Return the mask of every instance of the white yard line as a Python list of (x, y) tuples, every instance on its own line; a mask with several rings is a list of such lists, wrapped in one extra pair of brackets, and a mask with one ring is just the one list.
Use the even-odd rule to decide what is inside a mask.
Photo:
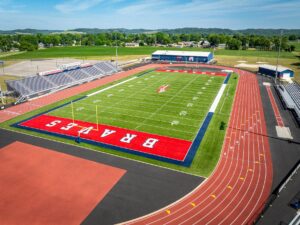
[(196, 79), (198, 78), (196, 76), (195, 78), (191, 80), (181, 89), (179, 89), (181, 90), (177, 92), (172, 98), (168, 99), (168, 101), (167, 101), (160, 107), (151, 114), (148, 118), (148, 119), (147, 119), (134, 129), (136, 129), (140, 127), (145, 124), (145, 123), (149, 118), (150, 119), (154, 116), (155, 116), (158, 111), (159, 111), (167, 104), (171, 101), (179, 94)]
[[(169, 131), (168, 130), (184, 133), (189, 134), (193, 134), (194, 132), (187, 131), (183, 130), (176, 129), (163, 127), (162, 126), (152, 125), (147, 124), (146, 126), (148, 126), (163, 129), (161, 130), (165, 130)], [(126, 120), (118, 118), (114, 118), (106, 116), (101, 116), (104, 118), (108, 118), (113, 121), (118, 121), (134, 124), (139, 124), (139, 122), (131, 121)], [(91, 115), (86, 113), (81, 113), (87, 115), (86, 120), (87, 121), (89, 120), (87, 119), (94, 117), (92, 116)], [(159, 122), (163, 122), (165, 121), (161, 121), (155, 120)], [(143, 119), (148, 119), (144, 117), (143, 117)], [(128, 129), (130, 128), (126, 128), (124, 127), (122, 128)], [(198, 129), (198, 127), (194, 127), (194, 128)], [(111, 124), (109, 125), (114, 126), (116, 125), (112, 125)], [(117, 125), (120, 127), (123, 127), (121, 126)], [(188, 126), (190, 125), (186, 125), (184, 126)], [(194, 126), (191, 126), (189, 127), (193, 127)], [(141, 132), (143, 132), (142, 130)]]
[[(116, 109), (116, 111), (120, 110), (131, 111), (135, 113), (135, 114), (139, 114), (140, 112), (146, 114), (150, 114), (153, 112), (150, 112), (142, 110), (133, 109), (121, 107), (113, 106), (106, 106), (98, 105), (99, 113), (102, 112), (106, 112), (106, 110), (107, 108), (112, 109)], [(161, 113), (157, 113), (158, 116), (163, 116), (175, 119), (178, 119), (178, 116)], [(189, 119), (191, 118), (184, 117), (183, 120), (188, 120), (194, 122), (198, 122), (198, 119)], [(203, 109), (200, 110), (196, 109), (197, 110), (197, 116), (199, 115), (198, 113), (201, 112), (205, 112), (206, 115), (207, 110), (203, 110)], [(94, 106), (96, 105), (85, 103), (78, 103), (81, 105)], [(66, 111), (65, 107), (60, 109), (56, 111)], [(85, 111), (94, 111), (88, 109)], [(149, 109), (151, 108), (143, 107)], [(75, 105), (78, 104), (77, 102)], [(131, 113), (130, 116), (132, 116)], [(123, 113), (118, 113), (121, 114)], [(128, 114), (123, 114), (126, 115)], [(143, 118), (145, 117), (140, 117)], [(192, 108), (194, 109), (196, 108)], [(115, 113), (114, 111), (113, 113)], [(191, 113), (190, 115), (192, 115)], [(136, 117), (135, 115), (134, 117)], [(181, 108), (182, 110), (182, 107)]]
[(212, 103), (210, 110), (209, 108), (209, 112), (213, 112), (214, 113), (222, 96), (225, 90), (226, 86), (226, 84), (222, 84), (221, 88), (220, 88), (218, 93), (215, 99), (214, 100), (213, 105)]
[(128, 82), (132, 80), (136, 79), (139, 77), (134, 77), (129, 79), (116, 84), (100, 90), (87, 95), (87, 97), (91, 97), (92, 96), (100, 93), (115, 87)]

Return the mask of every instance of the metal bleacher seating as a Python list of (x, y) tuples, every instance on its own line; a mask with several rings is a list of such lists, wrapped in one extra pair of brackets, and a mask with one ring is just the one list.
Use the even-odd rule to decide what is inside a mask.
[(291, 109), (294, 111), (297, 116), (298, 121), (300, 122), (300, 85), (297, 83), (283, 83), (277, 86), (277, 90), (280, 94), (280, 95), (284, 102), (287, 108)]
[(28, 77), (18, 80), (11, 80), (5, 81), (7, 85), (9, 91), (14, 91), (19, 97), (19, 102), (26, 100), (26, 99), (34, 97), (38, 95), (56, 90), (59, 90), (67, 87), (100, 78), (104, 76), (110, 75), (114, 73), (119, 71), (117, 67), (109, 62), (101, 62), (92, 66), (76, 69), (71, 70), (67, 70), (55, 74), (47, 75), (36, 75)]
[(87, 67), (82, 69), (81, 68), (82, 72), (86, 72), (86, 73), (91, 75), (92, 76), (98, 75), (99, 74), (103, 74), (103, 72), (98, 69), (94, 66), (95, 67)]
[(285, 88), (291, 97), (294, 101), (298, 108), (300, 109), (300, 86), (296, 83), (292, 83), (284, 85), (285, 87)]
[(102, 71), (107, 74), (110, 74), (118, 71), (116, 67), (116, 66), (109, 62), (104, 62), (106, 63), (96, 63), (94, 66), (101, 71)]

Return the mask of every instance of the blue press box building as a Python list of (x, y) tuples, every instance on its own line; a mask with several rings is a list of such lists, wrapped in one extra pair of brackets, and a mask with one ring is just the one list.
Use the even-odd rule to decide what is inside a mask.
[(293, 71), (289, 68), (281, 66), (278, 66), (276, 69), (276, 66), (272, 65), (268, 65), (264, 64), (266, 65), (260, 65), (259, 68), (258, 73), (261, 74), (273, 77), (277, 76), (276, 75), (276, 70), (277, 68), (278, 78), (288, 79), (286, 78), (293, 78), (294, 76), (294, 71)]
[(213, 60), (213, 54), (210, 52), (187, 51), (176, 51), (162, 50), (158, 50), (153, 53), (152, 54), (152, 60), (166, 61), (173, 62), (191, 62), (200, 63), (208, 63)]

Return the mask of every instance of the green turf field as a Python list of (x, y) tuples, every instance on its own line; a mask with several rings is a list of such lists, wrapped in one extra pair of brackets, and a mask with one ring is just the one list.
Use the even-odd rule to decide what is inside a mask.
[[(238, 79), (237, 75), (233, 74), (229, 80), (228, 84), (216, 110), (199, 148), (190, 167), (185, 167), (156, 160), (128, 153), (117, 151), (107, 148), (102, 148), (98, 146), (85, 143), (80, 143), (81, 148), (82, 147), (88, 148), (92, 150), (99, 151), (118, 156), (147, 163), (201, 176), (208, 177), (214, 169), (219, 159), (221, 150), (229, 119)], [(78, 98), (112, 86), (119, 83), (135, 77), (136, 75), (119, 80), (81, 94), (41, 108), (0, 124), (2, 128), (24, 133), (30, 135), (78, 146), (78, 144), (71, 140), (60, 137), (56, 137), (49, 135), (13, 127), (11, 127), (11, 124), (24, 120), (58, 106), (69, 102)], [(109, 91), (116, 91), (120, 96), (119, 90), (124, 89), (121, 85), (103, 92), (90, 98), (106, 97), (106, 101), (110, 104), (115, 104), (112, 100), (113, 96), (107, 97)], [(136, 82), (140, 86), (137, 82), (155, 74), (152, 81), (154, 85), (154, 78), (158, 80), (160, 75), (152, 72), (152, 73), (125, 83), (124, 86), (129, 86), (132, 82)], [(140, 91), (144, 97), (156, 94), (157, 87), (147, 88), (147, 89), (155, 91), (144, 95), (145, 91), (136, 89), (134, 90), (128, 88), (127, 90), (128, 94)], [(199, 100), (198, 107), (199, 118), (194, 118), (199, 122), (198, 127), (199, 129), (204, 113), (201, 114), (201, 102), (207, 97), (203, 95)], [(90, 114), (90, 118), (85, 114), (79, 113), (75, 113), (75, 117), (86, 115), (85, 119), (89, 120), (93, 122), (95, 120), (94, 116), (95, 106), (91, 106), (92, 113)], [(195, 77), (186, 78), (189, 79), (199, 79), (198, 84), (210, 77), (199, 75), (191, 75)], [(169, 90), (163, 93), (163, 98), (167, 98), (170, 94), (172, 90), (172, 85)], [(184, 79), (187, 74), (176, 74), (172, 73), (167, 76), (180, 76)], [(61, 113), (70, 118), (71, 111), (61, 112)], [(144, 110), (143, 105), (139, 105), (139, 110), (147, 114), (147, 110)], [(167, 134), (172, 137), (177, 135), (175, 131)], [(118, 115), (108, 115), (114, 118), (123, 118)], [(220, 82), (214, 81), (217, 87), (217, 83), (222, 83), (224, 78), (220, 78)], [(175, 81), (180, 83), (180, 79), (175, 78), (171, 84)], [(99, 120), (103, 121), (105, 117), (100, 118), (101, 116), (100, 112), (99, 112)], [(102, 108), (99, 111), (106, 111), (110, 109), (107, 108)], [(145, 100), (144, 102), (155, 104), (155, 102)], [(181, 99), (177, 103), (181, 104), (185, 99)], [(129, 106), (121, 102), (120, 104), (125, 105), (128, 110)], [(164, 134), (160, 131), (157, 131), (156, 134)], [(148, 127), (141, 127), (137, 129), (144, 129)], [(190, 136), (185, 136), (187, 139), (192, 136), (190, 133)], [(127, 128), (136, 124), (131, 125), (126, 125)], [(194, 96), (190, 92), (189, 97)], [(182, 119), (182, 117), (179, 117), (176, 113), (176, 117)], [(186, 117), (185, 119), (192, 118), (193, 117)], [(150, 120), (146, 124), (152, 123)], [(220, 89), (218, 87), (215, 93)], [(150, 78), (147, 82), (151, 82)], [(128, 98), (124, 98), (125, 100), (129, 100)], [(167, 132), (166, 128), (163, 132)], [(55, 111), (52, 113), (59, 113)], [(93, 105), (97, 104), (96, 101)], [(166, 77), (165, 79), (170, 79)], [(114, 120), (109, 121), (114, 122)]]
[[(50, 113), (50, 115), (67, 118), (73, 118), (79, 120), (108, 125), (167, 136), (189, 140), (193, 140), (213, 101), (225, 78), (212, 76), (192, 74), (156, 72), (154, 71), (143, 76), (135, 78), (125, 83), (58, 109)], [(169, 85), (165, 92), (159, 93), (157, 91), (162, 85)]]

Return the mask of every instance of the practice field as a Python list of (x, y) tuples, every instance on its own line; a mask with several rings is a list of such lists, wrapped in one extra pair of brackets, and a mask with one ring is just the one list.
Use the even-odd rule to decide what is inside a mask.
[[(78, 46), (74, 47), (55, 47), (46, 49), (42, 49), (37, 51), (25, 52), (20, 54), (10, 55), (2, 57), (4, 61), (8, 60), (23, 59), (32, 59), (53, 58), (74, 57), (82, 59), (92, 57), (115, 57), (115, 47), (103, 46)], [(240, 56), (241, 57), (245, 56), (256, 57), (262, 57), (277, 58), (277, 51), (268, 51), (246, 50), (236, 50), (218, 49), (214, 51), (214, 55)], [(118, 49), (118, 55), (122, 57), (122, 56), (139, 55), (148, 56), (157, 50), (178, 50), (178, 48), (164, 47), (158, 47), (145, 46), (136, 48), (120, 47)], [(200, 48), (182, 48), (179, 50), (186, 51), (213, 51), (212, 49)], [(280, 58), (296, 58), (297, 55), (290, 52), (281, 52)]]
[(32, 129), (60, 136), (71, 138), (76, 138), (77, 142), (83, 141), (107, 147), (113, 147), (117, 150), (130, 151), (134, 153), (169, 162), (178, 163), (184, 162), (184, 165), (190, 165), (210, 121), (213, 113), (208, 111), (212, 106), (218, 93), (221, 98), (220, 87), (228, 75), (224, 73), (201, 72), (197, 74), (191, 71), (160, 70), (149, 72), (136, 76), (105, 89), (94, 92), (81, 99), (57, 108), (49, 112), (19, 124), (22, 128)]

